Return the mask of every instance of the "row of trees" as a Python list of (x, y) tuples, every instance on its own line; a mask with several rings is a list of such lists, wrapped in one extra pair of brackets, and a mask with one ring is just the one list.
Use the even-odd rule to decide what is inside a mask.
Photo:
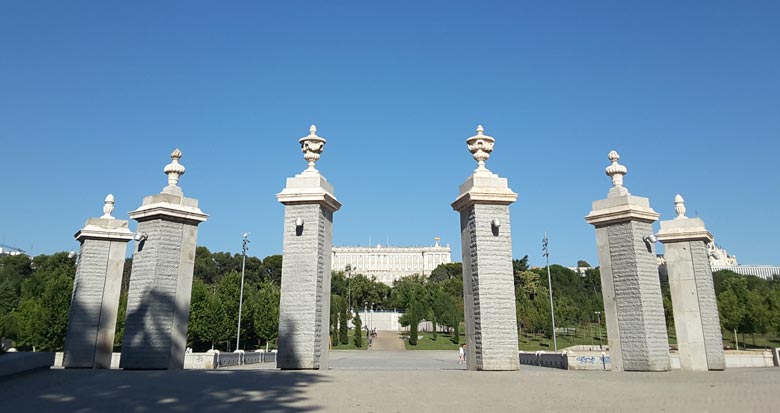
[(765, 280), (757, 277), (745, 276), (725, 270), (714, 273), (713, 278), (717, 298), (719, 314), (722, 327), (728, 332), (733, 333), (735, 343), (739, 342), (737, 334), (742, 333), (741, 343), (745, 343), (744, 334), (751, 334), (755, 346), (755, 333), (764, 335), (770, 332), (780, 332), (780, 277), (776, 276), (770, 280)]
[[(416, 342), (418, 322), (427, 320), (438, 326), (446, 326), (453, 334), (452, 340), (457, 343), (458, 327), (463, 320), (463, 300), (462, 267), (460, 263), (441, 264), (426, 277), (415, 275), (399, 279), (391, 287), (363, 275), (343, 271), (333, 272), (331, 280), (331, 333), (334, 345), (350, 345), (349, 328), (354, 327), (353, 345), (363, 346), (362, 321), (350, 313), (350, 309), (398, 310), (404, 312), (401, 323), (410, 328), (410, 344)], [(22, 255), (0, 257), (0, 336), (13, 339), (18, 347), (40, 350), (59, 350), (63, 347), (77, 257), (69, 257), (66, 252), (30, 258)], [(198, 351), (211, 348), (234, 349), (237, 331), (242, 255), (219, 252), (213, 253), (204, 247), (197, 247), (196, 254), (188, 339), (189, 345)], [(720, 270), (713, 275), (722, 328), (727, 332), (744, 335), (764, 334), (780, 331), (780, 278), (767, 280)], [(263, 259), (247, 256), (241, 328), (241, 349), (274, 345), (278, 333), (278, 323), (282, 257), (275, 255)], [(599, 270), (593, 268), (580, 273), (558, 265), (550, 265), (557, 327), (581, 326), (594, 320), (594, 313), (603, 310)], [(529, 268), (526, 257), (513, 261), (518, 327), (524, 331), (541, 333), (548, 337), (552, 335), (546, 268)], [(132, 259), (128, 259), (125, 267), (117, 325), (116, 346), (121, 345), (124, 329), (125, 308)], [(662, 278), (661, 283), (668, 328), (674, 331), (668, 281)]]
[[(31, 259), (27, 255), (0, 256), (0, 337), (12, 340), (18, 348), (53, 351), (63, 349), (67, 325), (77, 257), (64, 252), (51, 255), (41, 255)], [(241, 254), (211, 253), (206, 247), (198, 247), (196, 253), (188, 339), (188, 344), (197, 349), (210, 348), (218, 343), (224, 343), (224, 348), (235, 347), (242, 258)], [(274, 255), (263, 259), (247, 256), (241, 329), (242, 346), (254, 347), (273, 343), (278, 333), (278, 319), (282, 256)], [(121, 290), (115, 345), (120, 347), (123, 336), (127, 297), (132, 259), (126, 259)]]
[(75, 260), (66, 253), (59, 253), (52, 255), (40, 255), (31, 260), (28, 256), (22, 255), (6, 256), (0, 257), (0, 337), (13, 339), (20, 346), (38, 350), (54, 350), (63, 348), (75, 272)]
[[(195, 351), (218, 347), (227, 351), (235, 349), (236, 343), (241, 283), (242, 255), (223, 252), (212, 253), (205, 247), (197, 247), (194, 272), (194, 279), (191, 299), (188, 341)], [(278, 326), (282, 257), (278, 254), (261, 259), (251, 256), (246, 256), (246, 264), (241, 321), (240, 348), (249, 349), (273, 346), (278, 335)]]
[[(573, 327), (580, 326), (593, 322), (595, 311), (603, 311), (603, 304), (600, 281), (600, 274), (598, 269), (588, 269), (583, 273), (579, 273), (559, 265), (551, 265), (550, 270), (557, 327)], [(552, 327), (547, 274), (546, 268), (529, 269), (527, 265), (527, 257), (521, 260), (514, 260), (515, 288), (515, 294), (517, 302), (517, 319), (520, 328), (527, 332), (543, 333), (547, 337), (552, 337)]]

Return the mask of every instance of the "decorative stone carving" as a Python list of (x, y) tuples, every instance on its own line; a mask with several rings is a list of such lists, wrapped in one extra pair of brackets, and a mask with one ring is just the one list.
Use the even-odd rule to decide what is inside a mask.
[(479, 173), (490, 172), (485, 166), (485, 161), (490, 157), (490, 153), (493, 151), (495, 140), (494, 138), (483, 134), (484, 130), (483, 125), (478, 125), (476, 130), (477, 134), (470, 137), (466, 140), (469, 150), (472, 154), (474, 159), (478, 162), (478, 168), (474, 171)]
[(126, 256), (127, 243), (133, 238), (133, 234), (128, 228), (128, 221), (115, 219), (111, 214), (114, 208), (114, 197), (110, 193), (105, 199), (103, 211), (104, 215), (99, 218), (91, 218), (87, 220), (85, 226), (74, 235), (80, 246), (80, 252), (75, 276), (64, 349), (63, 364), (65, 368), (110, 368), (121, 286), (123, 269)]
[(517, 351), (517, 330), (515, 300), (513, 285), (511, 229), (509, 205), (515, 202), (517, 195), (509, 189), (507, 179), (491, 173), (484, 165), (493, 149), (495, 139), (483, 134), (483, 126), (477, 127), (477, 134), (467, 139), (468, 148), (479, 166), (460, 187), (460, 195), (452, 204), (453, 209), (459, 212), (462, 245), (464, 300), (464, 315), (466, 327), (467, 365), (468, 370), (517, 370), (519, 366)]
[(674, 219), (687, 219), (687, 216), (685, 216), (686, 210), (685, 202), (683, 198), (680, 194), (677, 194), (674, 199), (675, 211), (677, 213), (677, 217)]
[(721, 370), (725, 368), (725, 363), (719, 317), (709, 257), (710, 251), (706, 245), (713, 243), (713, 238), (699, 217), (690, 218), (686, 217), (684, 199), (678, 193), (674, 200), (677, 218), (660, 222), (660, 230), (656, 235), (658, 240), (664, 244), (664, 256), (667, 268), (681, 369), (687, 371)]
[(670, 369), (667, 335), (654, 243), (645, 241), (653, 233), (652, 224), (660, 216), (651, 207), (647, 198), (631, 195), (623, 185), (623, 178), (627, 171), (626, 167), (617, 163), (620, 157), (616, 151), (611, 151), (608, 156), (612, 164), (607, 167), (605, 172), (612, 180), (613, 185), (606, 198), (592, 202), (592, 211), (584, 219), (595, 227), (601, 277), (602, 291), (612, 370), (617, 371), (666, 371)]
[(180, 195), (183, 193), (177, 185), (181, 176), (184, 175), (186, 170), (184, 166), (179, 163), (179, 160), (182, 156), (182, 152), (177, 148), (170, 154), (172, 161), (164, 167), (164, 173), (168, 175), (168, 186), (163, 189), (162, 193), (172, 193)]
[(113, 194), (108, 194), (105, 199), (103, 209), (104, 214), (99, 218), (104, 219), (110, 219), (112, 220), (116, 218), (111, 215), (114, 209), (115, 199)]
[(209, 217), (199, 209), (199, 200), (185, 197), (177, 182), (186, 169), (178, 161), (183, 154), (177, 149), (171, 153), (172, 162), (164, 167), (164, 171), (168, 176), (168, 184), (161, 193), (145, 197), (141, 206), (128, 214), (137, 222), (137, 233), (142, 234), (141, 241), (136, 243), (128, 293), (127, 310), (120, 363), (120, 369), (183, 369), (185, 352), (198, 226)]
[(299, 140), (308, 168), (300, 174), (286, 180), (286, 186), (276, 197), (285, 206), (281, 290), (279, 313), (279, 325), (277, 365), (280, 369), (328, 369), (330, 310), (330, 279), (333, 214), (342, 206), (333, 194), (333, 187), (315, 168), (315, 163), (319, 158), (326, 140), (316, 135), (316, 125), (311, 125), (309, 135)]
[(608, 158), (613, 163), (607, 167), (605, 171), (607, 175), (611, 177), (613, 186), (618, 187), (623, 187), (623, 178), (627, 173), (627, 168), (623, 165), (618, 164), (618, 161), (620, 158), (619, 154), (613, 150), (608, 154)]
[(308, 168), (303, 172), (308, 173), (319, 173), (315, 167), (315, 163), (319, 160), (320, 156), (324, 149), (324, 144), (326, 143), (326, 139), (316, 135), (317, 128), (313, 123), (310, 127), (310, 134), (299, 139), (304, 157), (304, 158), (308, 163)]

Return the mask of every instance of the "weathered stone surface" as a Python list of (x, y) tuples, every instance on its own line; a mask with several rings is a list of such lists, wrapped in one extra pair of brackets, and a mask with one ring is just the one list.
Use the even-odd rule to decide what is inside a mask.
[(328, 369), (328, 358), (330, 315), (330, 278), (333, 215), (341, 206), (333, 194), (333, 188), (314, 166), (324, 147), (325, 139), (316, 135), (316, 127), (312, 124), (309, 135), (299, 139), (308, 167), (304, 172), (288, 179), (286, 186), (277, 196), (278, 201), (285, 205), (284, 239), (279, 324), (277, 366), (282, 369)]
[[(317, 204), (286, 205), (285, 212), (285, 221), (279, 329), (279, 351), (277, 365), (283, 369), (327, 369), (327, 360), (330, 310), (330, 268), (333, 212), (328, 210)], [(301, 228), (297, 227), (295, 221), (301, 218), (304, 223)]]
[[(511, 248), (511, 235), (509, 209), (507, 205), (476, 204), (461, 211), (461, 233), (463, 257), (466, 331), (467, 346), (469, 355), (467, 359), (469, 370), (516, 370), (519, 364), (517, 345), (517, 329)], [(496, 231), (490, 223), (495, 219), (501, 220), (501, 226)]]
[[(644, 222), (630, 221), (625, 223), (608, 226), (608, 231), (611, 267), (616, 308), (623, 371), (664, 371), (669, 369), (668, 343), (660, 284), (654, 250), (642, 240), (643, 235), (652, 234), (652, 224)], [(610, 339), (610, 349), (614, 348)]]
[(495, 139), (484, 134), (481, 124), (477, 129), (477, 134), (467, 139), (468, 148), (479, 166), (459, 188), (459, 195), (451, 207), (460, 213), (460, 222), (463, 264), (464, 312), (466, 326), (467, 366), (468, 370), (517, 370), (519, 366), (516, 309), (513, 276), (509, 205), (516, 200), (517, 194), (511, 191), (506, 178), (502, 178), (486, 169), (485, 163), (494, 147)]
[(149, 237), (139, 244), (134, 258), (128, 295), (127, 314), (122, 350), (121, 367), (127, 369), (182, 369), (183, 365), (189, 308), (197, 233), (197, 224), (192, 222), (170, 221), (164, 215), (159, 218), (138, 222), (138, 232), (145, 234)]
[(616, 162), (621, 158), (614, 150), (609, 155), (612, 164), (606, 168), (606, 174), (611, 177), (613, 184), (606, 199), (594, 201), (592, 210), (585, 218), (587, 222), (595, 226), (605, 310), (604, 314), (609, 341), (612, 370), (655, 371), (668, 371), (670, 367), (668, 340), (654, 246), (654, 241), (644, 238), (653, 235), (652, 224), (659, 216), (650, 206), (648, 199), (631, 195), (623, 185), (623, 178), (628, 169)]
[(64, 368), (110, 368), (123, 267), (127, 244), (133, 235), (127, 227), (127, 221), (117, 220), (110, 216), (110, 211), (105, 214), (106, 218), (89, 219), (85, 227), (76, 234), (76, 238), (81, 242), (79, 261), (75, 278), (64, 351)]
[(705, 242), (712, 242), (712, 237), (706, 229), (701, 219), (685, 217), (685, 205), (681, 196), (677, 195), (674, 202), (679, 216), (672, 220), (662, 221), (658, 239), (665, 244), (665, 259), (669, 278), (681, 369), (691, 371), (722, 370), (726, 367), (716, 299), (709, 260), (709, 253)]

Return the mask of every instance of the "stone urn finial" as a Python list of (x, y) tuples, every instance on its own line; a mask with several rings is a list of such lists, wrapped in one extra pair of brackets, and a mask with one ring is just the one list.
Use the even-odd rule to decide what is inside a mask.
[(308, 173), (318, 173), (318, 171), (315, 167), (315, 163), (319, 160), (320, 156), (324, 149), (324, 145), (327, 140), (321, 137), (316, 134), (317, 129), (315, 125), (312, 124), (309, 129), (310, 133), (309, 135), (299, 139), (304, 157), (304, 158), (308, 163), (308, 168), (303, 172)]
[(478, 162), (478, 167), (474, 172), (490, 172), (485, 166), (485, 161), (490, 157), (490, 153), (493, 151), (495, 140), (494, 138), (483, 134), (484, 130), (483, 125), (478, 125), (476, 130), (477, 134), (468, 138), (466, 142), (469, 150), (472, 154), (474, 159)]
[(116, 218), (111, 215), (114, 209), (115, 199), (113, 194), (108, 194), (105, 199), (103, 209), (103, 214), (100, 219), (108, 219), (112, 220)]
[(680, 194), (677, 194), (674, 199), (675, 211), (677, 213), (677, 217), (674, 219), (685, 219), (689, 218), (684, 214), (686, 213), (686, 209), (685, 202), (683, 198)]
[(627, 173), (627, 168), (623, 165), (621, 165), (617, 162), (620, 158), (619, 154), (613, 150), (608, 154), (608, 158), (613, 163), (607, 167), (605, 171), (607, 175), (611, 177), (612, 181), (614, 187), (623, 187), (623, 178)]
[(179, 163), (179, 160), (182, 156), (182, 152), (177, 148), (170, 155), (172, 160), (171, 163), (167, 164), (164, 169), (164, 173), (168, 175), (168, 186), (162, 191), (168, 193), (180, 193), (181, 191), (177, 185), (180, 178), (186, 171), (185, 167)]

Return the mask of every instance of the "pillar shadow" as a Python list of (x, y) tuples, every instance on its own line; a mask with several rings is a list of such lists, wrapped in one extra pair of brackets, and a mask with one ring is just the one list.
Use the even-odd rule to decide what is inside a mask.
[(312, 371), (239, 370), (133, 371), (103, 370), (52, 370), (16, 377), (15, 381), (6, 381), (1, 392), (4, 410), (18, 412), (57, 412), (61, 411), (110, 412), (141, 411), (170, 412), (258, 411), (267, 412), (301, 412), (321, 410), (323, 406), (315, 404), (307, 394), (307, 388), (332, 379)]
[(170, 353), (174, 306), (175, 297), (151, 290), (147, 290), (143, 294), (139, 304), (132, 308), (128, 305), (121, 350), (120, 367), (127, 369), (167, 369)]

